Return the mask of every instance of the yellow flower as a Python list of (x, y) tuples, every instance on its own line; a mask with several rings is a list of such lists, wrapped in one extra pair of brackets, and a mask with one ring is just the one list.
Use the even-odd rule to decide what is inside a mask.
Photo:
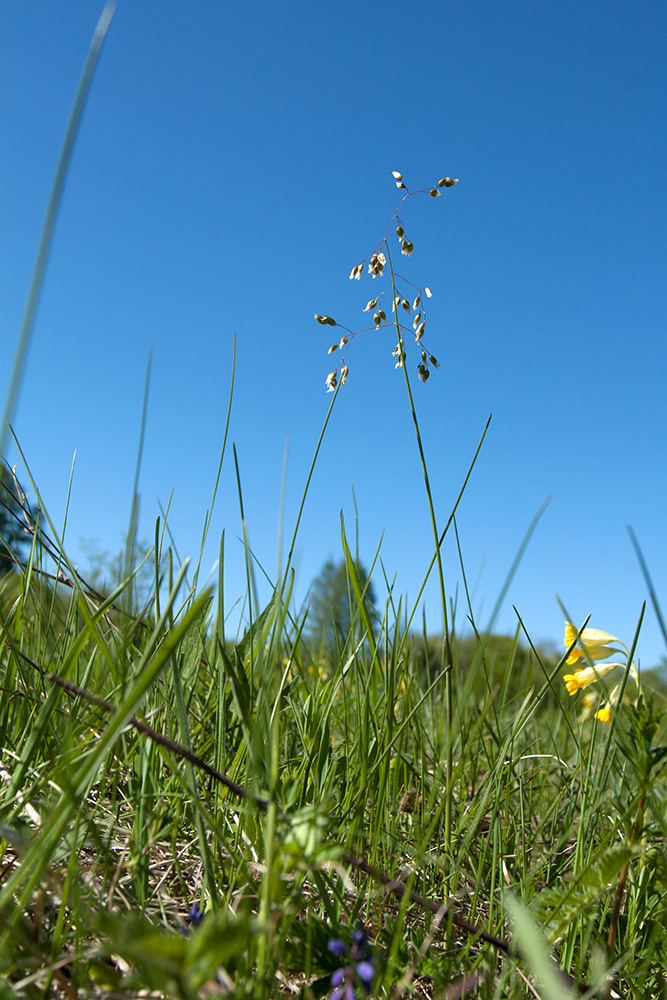
[(570, 696), (574, 695), (581, 689), (585, 688), (599, 680), (619, 667), (624, 667), (624, 664), (617, 662), (596, 665), (594, 666), (589, 666), (572, 674), (564, 675), (563, 679), (566, 685), (567, 691)]
[(582, 702), (582, 707), (577, 718), (579, 723), (583, 723), (590, 718), (599, 703), (599, 697), (594, 691), (588, 691), (583, 695)]
[(599, 721), (605, 724), (610, 724), (611, 720), (611, 710), (609, 706), (605, 706), (598, 711), (595, 716)]
[(597, 661), (604, 659), (618, 651), (607, 645), (612, 642), (621, 642), (614, 636), (601, 630), (585, 628), (577, 640), (578, 630), (574, 628), (570, 622), (566, 622), (564, 645), (569, 649), (576, 640), (579, 644), (573, 647), (566, 661), (569, 665), (584, 657)]

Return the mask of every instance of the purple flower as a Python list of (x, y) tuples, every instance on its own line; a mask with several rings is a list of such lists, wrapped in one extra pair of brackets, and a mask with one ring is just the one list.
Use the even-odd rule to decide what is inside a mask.
[(328, 950), (338, 957), (344, 957), (347, 953), (347, 949), (343, 941), (339, 939), (331, 939), (328, 943)]
[(192, 927), (196, 928), (200, 925), (204, 918), (205, 912), (199, 908), (198, 903), (192, 903), (189, 913), (189, 922)]
[(374, 975), (374, 968), (372, 961), (366, 960), (356, 963), (356, 971), (357, 975), (362, 982), (367, 991), (370, 992)]
[(331, 939), (328, 943), (328, 949), (335, 955), (342, 958), (349, 956), (350, 963), (335, 970), (331, 977), (331, 984), (333, 988), (329, 995), (329, 1000), (357, 1000), (357, 995), (355, 991), (355, 984), (360, 984), (366, 996), (370, 995), (374, 973), (374, 958), (369, 949), (367, 933), (363, 927), (359, 927), (352, 932), (352, 944), (349, 951), (341, 939)]

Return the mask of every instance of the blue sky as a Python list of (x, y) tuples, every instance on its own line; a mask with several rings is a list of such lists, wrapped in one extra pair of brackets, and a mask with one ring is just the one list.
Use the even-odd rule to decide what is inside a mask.
[[(250, 543), (270, 575), (274, 572), (284, 448), (290, 439), (284, 526), (290, 535), (313, 450), (331, 397), (324, 391), (333, 331), (314, 322), (315, 311), (356, 329), (369, 319), (361, 311), (383, 279), (349, 282), (349, 270), (376, 247), (400, 198), (390, 171), (401, 170), (410, 188), (429, 186), (445, 174), (461, 179), (439, 199), (412, 198), (400, 212), (415, 253), (397, 260), (406, 279), (435, 292), (429, 304), (427, 347), (442, 363), (425, 386), (417, 381), (414, 344), (408, 355), (439, 522), (449, 514), (489, 414), (492, 423), (458, 517), (459, 536), (476, 614), (484, 626), (530, 521), (546, 496), (552, 496), (508, 593), (496, 627), (513, 630), (516, 606), (535, 641), (563, 639), (557, 592), (578, 624), (585, 618), (630, 642), (647, 589), (626, 531), (632, 524), (663, 600), (667, 603), (665, 428), (665, 38), (667, 10), (662, 2), (588, 4), (519, 2), (307, 3), (119, 3), (93, 83), (64, 195), (14, 426), (52, 518), (62, 520), (73, 454), (77, 454), (67, 528), (69, 553), (84, 563), (82, 538), (117, 550), (128, 522), (147, 359), (154, 350), (141, 481), (141, 536), (151, 537), (160, 504), (171, 502), (170, 525), (180, 555), (196, 554), (214, 483), (226, 415), (234, 330), (238, 339), (231, 433), (238, 455)], [(402, 374), (394, 368), (392, 331), (360, 334), (348, 350), (349, 382), (339, 393), (312, 483), (296, 551), (297, 592), (301, 597), (326, 558), (340, 558), (340, 510), (353, 536), (355, 487), (362, 559), (369, 565), (377, 548), (398, 592), (414, 600), (433, 550), (428, 512)], [(0, 6), (2, 173), (0, 296), (3, 379), (9, 372), (51, 181), (77, 81), (102, 3), (24, 1)], [(239, 510), (231, 450), (226, 456), (204, 566), (212, 567), (225, 528), (227, 606), (245, 591)], [(652, 666), (667, 652), (649, 607), (638, 648), (643, 666)], [(466, 627), (455, 545), (444, 547), (448, 590)], [(426, 604), (429, 629), (440, 627), (436, 587), (428, 587)]]

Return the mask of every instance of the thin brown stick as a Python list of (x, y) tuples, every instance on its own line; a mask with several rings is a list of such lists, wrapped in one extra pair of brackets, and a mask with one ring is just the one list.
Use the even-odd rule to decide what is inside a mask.
[[(131, 717), (127, 723), (157, 744), (184, 758), (230, 790), (237, 797), (251, 802), (262, 810), (266, 810), (269, 804), (266, 800), (253, 796), (249, 792), (177, 742), (162, 734), (135, 717)], [(111, 713), (116, 712), (116, 707), (98, 695), (82, 688), (70, 681), (42, 668), (23, 653), (15, 648), (8, 639), (4, 644), (16, 655), (38, 672), (44, 679), (56, 684), (73, 696), (80, 697)]]
[(436, 914), (444, 913), (443, 920), (451, 916), (452, 923), (470, 934), (478, 937), (505, 953), (509, 953), (511, 945), (510, 941), (496, 937), (488, 932), (481, 926), (473, 924), (446, 905), (427, 898), (412, 890), (408, 890), (406, 884), (400, 880), (392, 879), (363, 860), (350, 854), (344, 854), (344, 862), (368, 875), (376, 881), (385, 886), (387, 892), (395, 894), (401, 899), (407, 893), (411, 901), (424, 909)]

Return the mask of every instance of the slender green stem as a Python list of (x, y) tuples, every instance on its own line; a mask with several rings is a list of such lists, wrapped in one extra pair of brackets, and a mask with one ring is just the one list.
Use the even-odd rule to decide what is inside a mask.
[(397, 296), (395, 274), (388, 244), (385, 240), (386, 253), (391, 275), (392, 301), (394, 308), (394, 324), (396, 328), (402, 368), (414, 427), (427, 496), (429, 510), (435, 545), (443, 620), (444, 634), (448, 634), (448, 622), (445, 587), (439, 536), (432, 494), (424, 450), (417, 415), (405, 360), (404, 342), (399, 320), (398, 307), (396, 303)]
[(108, 2), (105, 6), (94, 33), (74, 99), (54, 178), (38, 248), (15, 355), (0, 431), (0, 456), (4, 456), (8, 440), (8, 429), (13, 419), (40, 295), (59, 208), (77, 134), (101, 50), (116, 7), (115, 2)]
[(443, 644), (441, 658), (441, 668), (447, 671), (445, 683), (446, 720), (447, 724), (445, 810), (444, 826), (445, 854), (451, 856), (453, 752), (453, 680), (451, 668), (453, 659), (450, 645), (446, 595), (441, 550), (441, 545), (427, 465), (415, 406), (406, 364), (404, 345), (399, 319), (395, 274), (388, 242), (385, 238), (386, 255), (390, 270), (394, 319), (398, 339), (399, 357), (404, 376), (427, 496), (430, 517), (434, 540), (443, 620)]

